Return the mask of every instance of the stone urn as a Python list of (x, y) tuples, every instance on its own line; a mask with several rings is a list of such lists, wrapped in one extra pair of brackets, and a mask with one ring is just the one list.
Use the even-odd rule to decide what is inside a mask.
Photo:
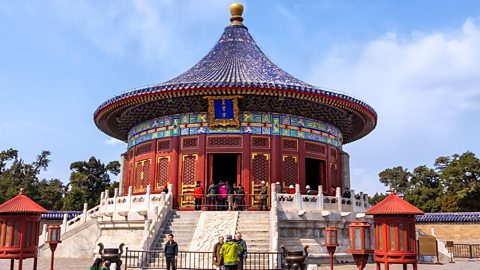
[(295, 270), (304, 270), (305, 268), (305, 261), (308, 256), (308, 252), (307, 250), (309, 246), (307, 245), (305, 246), (303, 250), (287, 250), (282, 244), (281, 248), (283, 251), (283, 255), (286, 261), (285, 266), (286, 269)]
[(104, 248), (104, 245), (101, 243), (98, 244), (99, 248), (99, 254), (101, 255), (101, 259), (110, 261), (111, 263), (115, 263), (116, 265), (116, 269), (121, 269), (122, 262), (121, 257), (123, 253), (123, 248), (125, 244), (123, 243), (122, 242), (118, 248)]

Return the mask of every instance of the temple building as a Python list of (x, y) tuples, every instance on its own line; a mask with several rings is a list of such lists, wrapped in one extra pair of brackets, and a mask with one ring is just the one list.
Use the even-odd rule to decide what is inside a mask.
[(345, 144), (353, 142), (365, 136), (376, 127), (377, 115), (373, 108), (364, 102), (349, 96), (320, 88), (297, 79), (277, 66), (264, 54), (250, 34), (242, 18), (243, 6), (234, 3), (231, 8), (231, 21), (211, 51), (190, 69), (173, 79), (116, 96), (101, 104), (94, 114), (94, 120), (98, 128), (108, 135), (127, 143), (129, 149), (122, 155), (123, 171), (119, 195), (126, 195), (129, 191), (134, 195), (145, 194), (148, 186), (151, 193), (161, 193), (165, 186), (173, 184), (173, 194), (176, 206), (187, 209), (193, 206), (193, 189), (197, 180), (204, 187), (220, 181), (241, 184), (250, 195), (248, 203), (250, 208), (256, 208), (259, 202), (260, 183), (264, 180), (267, 184), (279, 182), (284, 190), (291, 185), (299, 184), (302, 190), (308, 185), (315, 189), (321, 184), (324, 195), (332, 196), (336, 188), (350, 187), (349, 168), (349, 155), (342, 149)]

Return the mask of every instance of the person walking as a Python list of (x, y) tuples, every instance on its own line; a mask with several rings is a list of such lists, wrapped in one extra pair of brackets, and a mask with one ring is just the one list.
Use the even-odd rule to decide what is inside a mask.
[(247, 257), (247, 246), (246, 242), (242, 239), (242, 235), (241, 232), (237, 232), (235, 236), (236, 243), (242, 247), (242, 250), (239, 254), (239, 261), (237, 266), (237, 270), (243, 270), (243, 266), (245, 261)]
[(223, 258), (220, 253), (222, 247), (224, 243), (224, 238), (225, 237), (221, 236), (217, 239), (220, 240), (214, 245), (213, 252), (213, 264), (216, 266), (217, 270), (222, 270), (223, 264)]
[(227, 236), (226, 234), (226, 241), (222, 246), (220, 251), (220, 255), (222, 256), (225, 269), (230, 270), (234, 270), (238, 269), (238, 265), (240, 260), (238, 260), (240, 255), (243, 251), (243, 250), (242, 246), (232, 239), (232, 235), (228, 234)]
[(196, 186), (194, 189), (194, 201), (195, 211), (197, 211), (201, 210), (202, 205), (203, 189), (200, 184), (200, 181), (197, 181)]
[(166, 261), (166, 269), (168, 270), (173, 269), (171, 270), (176, 270), (176, 263), (178, 252), (178, 246), (176, 242), (175, 243), (173, 234), (169, 234), (167, 238), (167, 242), (165, 245), (164, 249), (164, 253)]
[(244, 189), (241, 184), (239, 184), (235, 192), (236, 194), (236, 198), (237, 210), (242, 211), (244, 210), (244, 201), (245, 193)]
[(259, 211), (262, 211), (264, 207), (266, 212), (267, 210), (268, 212), (267, 198), (268, 200), (268, 188), (266, 185), (265, 181), (262, 181), (261, 184), (262, 185), (260, 193), (260, 198)]

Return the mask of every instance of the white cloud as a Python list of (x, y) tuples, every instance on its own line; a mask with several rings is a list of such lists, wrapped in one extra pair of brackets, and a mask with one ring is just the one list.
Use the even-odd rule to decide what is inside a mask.
[(333, 48), (328, 58), (320, 61), (312, 67), (311, 79), (318, 84), (343, 89), (365, 100), (375, 108), (379, 116), (378, 127), (364, 139), (344, 147), (352, 156), (352, 182), (358, 181), (366, 185), (365, 175), (372, 178), (369, 183), (376, 186), (375, 191), (385, 190), (378, 181), (378, 172), (386, 168), (397, 165), (411, 167), (425, 164), (430, 165), (438, 155), (447, 155), (479, 147), (473, 138), (480, 137), (479, 119), (480, 103), (480, 23), (467, 19), (459, 29), (429, 33), (414, 32), (407, 35), (388, 33), (361, 46), (344, 45)]
[(105, 141), (104, 140), (105, 144), (113, 146), (121, 145), (125, 145), (125, 143), (124, 142), (114, 138), (111, 138), (109, 139)]
[[(196, 56), (192, 50), (191, 44), (195, 40), (188, 40), (188, 32), (194, 31), (201, 20), (201, 25), (206, 25), (207, 22), (224, 17), (226, 25), (228, 21), (228, 2), (218, 0), (204, 2), (200, 5), (196, 0), (178, 2), (170, 0), (154, 1), (139, 1), (128, 2), (113, 2), (83, 1), (76, 2), (68, 1), (61, 2), (55, 1), (51, 4), (54, 15), (64, 24), (72, 27), (84, 36), (98, 48), (106, 53), (122, 56), (137, 51), (144, 59), (156, 64), (161, 60), (167, 61), (170, 67), (175, 66), (177, 62), (188, 61), (188, 56)], [(181, 52), (186, 55), (179, 57), (174, 52)]]

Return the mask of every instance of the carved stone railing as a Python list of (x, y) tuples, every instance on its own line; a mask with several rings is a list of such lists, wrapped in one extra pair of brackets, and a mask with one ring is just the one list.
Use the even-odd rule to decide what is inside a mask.
[[(144, 236), (141, 245), (146, 250), (150, 248), (151, 241), (153, 241), (152, 237), (155, 233), (168, 212), (172, 207), (173, 201), (173, 197), (171, 193), (151, 194), (150, 186), (147, 186), (147, 194), (137, 195), (132, 195), (132, 187), (129, 187), (128, 196), (118, 196), (118, 188), (115, 189), (113, 197), (110, 197), (108, 190), (101, 193), (99, 205), (87, 211), (87, 203), (84, 204), (83, 214), (69, 220), (65, 214), (61, 227), (62, 238), (77, 228), (81, 229), (82, 225), (88, 224), (90, 220), (106, 219), (119, 216), (128, 220), (130, 214), (133, 218), (138, 217), (150, 217), (145, 220)], [(43, 228), (39, 243), (42, 244), (49, 237), (46, 223)], [(173, 185), (169, 184), (168, 190), (173, 190)]]
[(300, 194), (300, 186), (297, 184), (295, 188), (296, 190), (295, 194), (288, 194), (272, 192), (272, 197), (276, 203), (275, 206), (282, 210), (314, 210), (327, 211), (350, 212), (360, 213), (366, 211), (370, 208), (367, 195), (362, 193), (358, 195), (359, 199), (357, 199), (353, 190), (351, 190), (351, 198), (343, 198), (341, 195), (341, 189), (339, 186), (336, 191), (337, 196), (327, 196), (323, 195), (323, 188), (320, 184), (317, 195), (304, 195)]

